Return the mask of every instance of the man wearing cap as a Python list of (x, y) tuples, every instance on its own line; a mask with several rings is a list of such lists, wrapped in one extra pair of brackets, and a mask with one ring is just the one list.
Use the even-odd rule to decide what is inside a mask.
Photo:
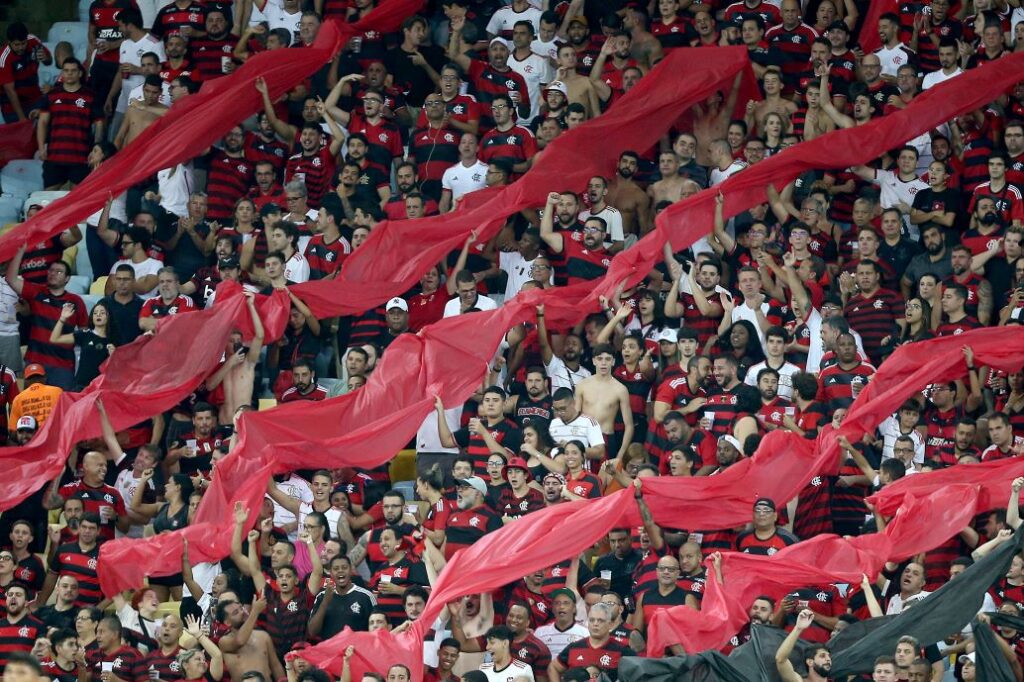
[(409, 331), (409, 310), (408, 303), (402, 298), (397, 296), (390, 299), (385, 306), (385, 327), (372, 342), (380, 348), (385, 349), (401, 334)]
[(24, 415), (17, 419), (15, 426), (13, 438), (14, 444), (20, 446), (28, 443), (38, 430), (38, 423), (35, 417), (30, 415)]
[[(40, 426), (45, 423), (63, 391), (61, 387), (47, 385), (47, 371), (41, 364), (33, 363), (26, 366), (24, 374), (25, 388), (13, 399), (8, 422), (10, 431), (17, 437), (21, 418), (26, 416), (32, 418)], [(23, 426), (28, 426), (28, 422), (24, 422)]]
[(534, 635), (547, 646), (553, 659), (557, 658), (569, 644), (586, 638), (589, 634), (587, 628), (576, 621), (577, 605), (578, 598), (576, 593), (573, 589), (565, 588), (558, 588), (550, 593), (551, 611), (553, 615), (553, 620), (535, 629)]
[(509, 52), (507, 44), (503, 38), (492, 38), (488, 46), (488, 59), (487, 63), (471, 58), (460, 50), (462, 39), (462, 30), (465, 25), (465, 17), (452, 17), (451, 24), (451, 33), (448, 46), (448, 58), (462, 69), (475, 87), (482, 107), (480, 122), (480, 132), (491, 130), (495, 124), (490, 105), (499, 94), (511, 99), (519, 116), (524, 118), (528, 116), (531, 108), (527, 84), (521, 75), (508, 66)]
[(445, 532), (445, 541), (442, 548), (446, 560), (450, 560), (458, 550), (470, 546), (485, 535), (502, 527), (502, 520), (485, 504), (487, 486), (483, 479), (477, 476), (472, 476), (466, 479), (456, 480), (458, 499), (458, 509), (449, 516)]
[(496, 510), (502, 517), (505, 523), (521, 518), (527, 514), (541, 509), (545, 507), (544, 496), (536, 489), (528, 485), (531, 476), (527, 460), (521, 457), (512, 457), (504, 467), (502, 473), (503, 478), (509, 483), (508, 487), (501, 489)]
[(88, 326), (87, 310), (81, 298), (65, 290), (72, 270), (62, 259), (52, 263), (47, 271), (45, 284), (38, 284), (27, 281), (19, 274), (27, 246), (23, 243), (7, 266), (6, 276), (8, 285), (27, 302), (31, 318), (28, 345), (25, 362), (38, 364), (45, 368), (53, 385), (68, 389), (74, 385), (75, 356), (73, 347), (50, 343), (49, 339), (54, 325), (60, 317), (65, 303), (75, 306), (75, 313), (66, 324), (84, 328)]
[(790, 545), (794, 544), (799, 540), (784, 528), (780, 527), (776, 524), (777, 520), (776, 506), (773, 500), (769, 498), (759, 498), (755, 503), (753, 509), (753, 528), (738, 535), (736, 541), (736, 550), (744, 553), (770, 556)]
[(564, 475), (554, 472), (549, 472), (545, 474), (541, 483), (542, 487), (544, 506), (549, 507), (569, 501), (562, 496), (562, 490), (566, 484), (566, 480)]
[[(193, 297), (198, 307), (209, 308), (213, 306), (216, 298), (216, 290), (221, 282), (226, 281), (242, 283), (242, 275), (240, 261), (233, 249), (234, 238), (229, 236), (223, 236), (218, 238), (216, 250), (218, 257), (215, 266), (205, 266), (199, 269), (190, 281), (182, 284), (180, 289), (181, 293)], [(254, 293), (259, 289), (250, 284), (243, 284), (243, 288)]]
[(658, 585), (638, 595), (635, 610), (629, 621), (639, 632), (644, 632), (655, 611), (685, 604), (699, 610), (701, 604), (694, 595), (678, 585), (680, 570), (679, 562), (675, 557), (668, 555), (658, 559), (656, 567)]
[(157, 295), (158, 273), (163, 266), (162, 262), (151, 257), (148, 252), (152, 242), (152, 236), (147, 229), (139, 227), (131, 227), (123, 234), (120, 243), (122, 258), (112, 266), (105, 287), (105, 294), (109, 296), (114, 290), (114, 283), (113, 276), (116, 272), (118, 266), (127, 264), (132, 267), (135, 274), (135, 280), (133, 284), (134, 292), (144, 298), (150, 298)]

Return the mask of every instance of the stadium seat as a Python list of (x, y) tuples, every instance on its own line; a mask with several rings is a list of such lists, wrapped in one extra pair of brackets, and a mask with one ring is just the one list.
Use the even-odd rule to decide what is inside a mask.
[(48, 33), (46, 42), (54, 44), (61, 41), (66, 41), (71, 43), (76, 49), (76, 54), (78, 46), (84, 46), (88, 44), (88, 26), (87, 22), (77, 21), (73, 22), (66, 21), (62, 22), (55, 22), (51, 27)]
[(47, 205), (61, 198), (69, 193), (67, 190), (38, 190), (31, 193), (25, 200), (23, 206), (24, 213), (33, 203), (38, 203)]
[(89, 22), (89, 9), (91, 5), (91, 0), (79, 0), (78, 7), (78, 18), (80, 22)]
[[(414, 481), (416, 477), (416, 450), (401, 450), (397, 454), (390, 463), (389, 470), (391, 481)], [(407, 499), (412, 499), (414, 496), (411, 490), (407, 495)]]
[[(415, 486), (413, 481), (407, 480), (403, 480), (392, 483), (392, 489), (400, 491), (404, 494), (405, 500), (412, 501), (415, 499)], [(393, 481), (396, 479), (392, 478)]]
[(86, 310), (91, 314), (92, 309), (95, 305), (103, 297), (91, 294), (82, 294), (81, 297), (86, 307)]
[(75, 273), (74, 265), (79, 249), (79, 245), (74, 245), (65, 249), (62, 255), (62, 259), (68, 266), (73, 276)]
[(91, 280), (87, 277), (79, 275), (73, 275), (70, 279), (66, 287), (67, 291), (80, 295), (85, 294), (89, 291)]
[(88, 253), (86, 242), (83, 236), (83, 240), (77, 245), (77, 249), (74, 270), (75, 274), (86, 276), (92, 281), (94, 275)]
[(43, 189), (42, 161), (34, 159), (28, 160), (12, 160), (0, 172), (0, 188), (4, 194), (14, 196), (27, 197), (32, 193)]
[(181, 602), (177, 601), (171, 601), (167, 602), (163, 602), (158, 605), (155, 619), (159, 620), (168, 615), (178, 615), (181, 607)]
[(105, 295), (105, 287), (108, 277), (105, 275), (96, 279), (91, 285), (88, 294), (101, 296)]
[(0, 198), (0, 224), (19, 221), (21, 217), (21, 198), (3, 194)]

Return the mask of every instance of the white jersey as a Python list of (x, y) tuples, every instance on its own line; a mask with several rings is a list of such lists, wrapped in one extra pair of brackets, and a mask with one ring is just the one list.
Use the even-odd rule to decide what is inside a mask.
[[(150, 51), (156, 54), (160, 63), (166, 61), (163, 43), (152, 34), (146, 33), (137, 41), (132, 41), (126, 35), (123, 39), (119, 49), (119, 60), (122, 64), (127, 63), (137, 67), (141, 67), (141, 57)], [(127, 110), (130, 92), (136, 87), (144, 83), (145, 77), (140, 74), (134, 74), (123, 78), (121, 91), (116, 104), (116, 112), (123, 113)]]
[(287, 280), (296, 283), (303, 283), (309, 280), (310, 276), (310, 270), (308, 262), (300, 250), (296, 250), (284, 265), (284, 273)]
[(458, 202), (465, 194), (484, 188), (486, 184), (486, 174), (488, 165), (482, 161), (476, 160), (473, 164), (467, 167), (461, 162), (450, 167), (442, 174), (442, 188), (450, 191), (454, 202)]
[(495, 667), (493, 662), (485, 663), (481, 665), (480, 669), (490, 682), (516, 682), (522, 679), (535, 680), (534, 674), (532, 668), (525, 663), (513, 658), (508, 666), (499, 671)]
[(586, 448), (604, 444), (604, 435), (597, 421), (586, 415), (580, 414), (575, 419), (568, 423), (559, 418), (552, 420), (549, 426), (549, 432), (554, 442), (558, 443), (580, 440)]
[(577, 370), (571, 370), (567, 367), (562, 359), (553, 355), (551, 361), (545, 364), (545, 368), (552, 385), (552, 393), (559, 388), (564, 387), (574, 391), (577, 384), (584, 379), (591, 376), (591, 372), (581, 365)]
[[(313, 501), (313, 494), (309, 484), (306, 480), (292, 473), (285, 481), (277, 483), (277, 487), (285, 494), (303, 503), (311, 505)], [(296, 516), (274, 501), (274, 525), (280, 527), (297, 521)], [(298, 538), (298, 525), (295, 530), (289, 534), (289, 539), (293, 541)]]
[(590, 217), (600, 218), (605, 221), (607, 227), (606, 231), (607, 239), (613, 242), (622, 242), (624, 239), (624, 234), (621, 214), (615, 207), (608, 206), (596, 213), (592, 213), (586, 210), (580, 213), (580, 220), (583, 221)]
[(554, 80), (554, 72), (549, 61), (545, 57), (532, 52), (523, 60), (516, 59), (514, 52), (509, 55), (508, 65), (512, 70), (520, 74), (526, 82), (528, 95), (530, 100), (530, 112), (526, 120), (531, 120), (540, 113), (540, 105), (543, 98), (542, 87)]
[[(499, 268), (508, 274), (504, 298), (506, 302), (519, 293), (524, 283), (531, 279), (531, 269), (535, 259), (527, 261), (518, 251), (499, 252)], [(549, 273), (549, 284), (553, 283), (553, 275)]]
[[(162, 262), (150, 257), (139, 263), (135, 263), (128, 259), (123, 259), (119, 260), (113, 265), (109, 274), (113, 276), (118, 266), (127, 264), (133, 268), (137, 280), (150, 275), (157, 275), (164, 266)], [(157, 295), (158, 288), (155, 286), (151, 290), (141, 295), (142, 299), (151, 298)]]
[(533, 7), (529, 7), (522, 12), (515, 12), (510, 5), (496, 10), (489, 20), (486, 29), (488, 35), (500, 36), (510, 40), (515, 22), (521, 21), (530, 21), (534, 28), (534, 35), (539, 34), (542, 11)]
[(272, 2), (267, 2), (261, 11), (254, 3), (249, 22), (250, 27), (265, 21), (271, 30), (284, 27), (289, 33), (292, 45), (299, 43), (299, 25), (302, 15), (301, 10), (289, 15), (283, 7)]
[[(792, 376), (801, 371), (799, 367), (789, 362), (784, 362), (782, 366), (776, 370), (779, 374), (779, 379), (777, 392), (778, 396), (788, 400), (792, 400), (793, 393)], [(763, 361), (751, 367), (747, 370), (744, 381), (748, 385), (756, 387), (757, 383), (757, 376), (760, 371), (768, 367), (767, 361)]]
[(564, 631), (558, 629), (554, 621), (535, 629), (534, 635), (548, 646), (552, 659), (556, 659), (567, 645), (590, 636), (587, 627), (575, 622), (570, 628)]
[(914, 53), (901, 42), (892, 48), (883, 47), (875, 51), (875, 55), (879, 58), (881, 66), (881, 75), (895, 78), (900, 67), (907, 64), (911, 64), (914, 58)]

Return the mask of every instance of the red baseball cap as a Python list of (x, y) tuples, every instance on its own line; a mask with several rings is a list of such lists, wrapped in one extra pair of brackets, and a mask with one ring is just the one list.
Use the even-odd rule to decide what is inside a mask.
[(521, 457), (511, 457), (502, 470), (502, 478), (507, 479), (507, 473), (509, 469), (519, 469), (525, 472), (527, 479), (531, 479), (531, 473), (527, 461)]

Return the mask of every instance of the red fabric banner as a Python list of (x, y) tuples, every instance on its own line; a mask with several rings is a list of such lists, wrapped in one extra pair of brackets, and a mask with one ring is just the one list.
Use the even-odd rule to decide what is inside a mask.
[[(730, 87), (737, 73), (744, 72), (741, 89), (745, 96), (757, 97), (757, 86), (748, 65), (745, 47), (691, 49), (673, 53), (608, 112), (560, 136), (542, 153), (526, 176), (508, 187), (468, 195), (474, 198), (456, 213), (414, 220), (384, 221), (375, 227), (366, 243), (351, 255), (335, 280), (310, 281), (292, 288), (318, 317), (358, 314), (408, 290), (418, 282), (423, 273), (454, 250), (459, 250), (473, 229), (482, 243), (498, 232), (508, 216), (523, 209), (543, 205), (549, 192), (565, 189), (581, 190), (593, 174), (612, 176), (622, 150), (644, 151), (656, 143), (683, 111), (724, 87)], [(701, 63), (701, 69), (687, 68), (690, 63)]]
[(0, 238), (0, 262), (8, 260), (22, 243), (39, 243), (102, 209), (110, 194), (117, 195), (159, 171), (200, 155), (243, 119), (262, 109), (262, 99), (253, 84), (258, 75), (265, 79), (271, 99), (276, 99), (330, 61), (350, 37), (368, 30), (393, 31), (422, 5), (422, 0), (387, 0), (364, 19), (351, 25), (332, 21), (323, 23), (314, 45), (308, 48), (284, 49), (255, 54), (232, 74), (204, 84), (199, 92), (175, 103), (173, 107), (122, 150), (102, 165), (67, 195), (44, 209), (16, 230)]
[[(228, 283), (219, 289), (215, 308), (170, 317), (160, 321), (156, 335), (143, 335), (131, 344), (117, 348), (98, 378), (81, 393), (65, 392), (40, 430), (27, 446), (3, 448), (0, 452), (0, 467), (5, 473), (6, 483), (0, 487), (0, 510), (9, 509), (52, 480), (61, 470), (75, 443), (102, 435), (93, 404), (100, 398), (115, 429), (124, 429), (172, 407), (183, 399), (218, 366), (231, 333), (237, 329), (246, 330), (250, 325), (248, 309), (238, 287)], [(277, 292), (271, 297), (259, 297), (258, 306), (268, 339), (280, 337), (288, 318), (290, 301), (283, 292)]]
[[(352, 396), (344, 396), (315, 406), (280, 406), (272, 412), (246, 415), (242, 420), (239, 451), (218, 464), (217, 474), (198, 511), (195, 525), (183, 530), (198, 560), (217, 560), (228, 554), (230, 533), (224, 531), (235, 501), (242, 501), (255, 513), (263, 494), (265, 479), (250, 474), (265, 467), (276, 473), (319, 466), (337, 468), (341, 451), (344, 465), (370, 467), (387, 461), (412, 438), (439, 393), (450, 404), (462, 401), (474, 390), (506, 329), (533, 317), (536, 304), (545, 300), (552, 327), (574, 324), (585, 309), (579, 306), (593, 286), (591, 282), (545, 295), (533, 291), (496, 311), (444, 320), (413, 335), (398, 337), (366, 385)], [(612, 169), (620, 151), (652, 145), (674, 120), (679, 109), (698, 103), (749, 66), (743, 48), (706, 49), (708, 68), (701, 73), (681, 76), (685, 69), (658, 68), (622, 99), (612, 111), (560, 137), (529, 173), (516, 183), (497, 192), (479, 208), (438, 218), (378, 224), (368, 241), (348, 260), (337, 280), (306, 283), (292, 288), (320, 317), (361, 311), (406, 289), (476, 228), (497, 230), (506, 215), (543, 201), (552, 187), (584, 186), (591, 175)], [(175, 573), (161, 558), (181, 549), (181, 537), (177, 532), (140, 541), (120, 540), (103, 544), (101, 582), (108, 595), (139, 585), (145, 576)], [(583, 159), (580, 149), (595, 149)], [(617, 147), (605, 144), (614, 135)]]
[(14, 123), (0, 125), (0, 169), (10, 161), (33, 158), (37, 148), (34, 125), (33, 121), (26, 120)]
[(889, 12), (899, 14), (900, 10), (898, 3), (893, 0), (873, 0), (870, 4), (862, 23), (859, 35), (859, 44), (862, 50), (866, 54), (873, 52), (881, 46), (881, 38), (878, 32), (878, 23), (882, 14)]

